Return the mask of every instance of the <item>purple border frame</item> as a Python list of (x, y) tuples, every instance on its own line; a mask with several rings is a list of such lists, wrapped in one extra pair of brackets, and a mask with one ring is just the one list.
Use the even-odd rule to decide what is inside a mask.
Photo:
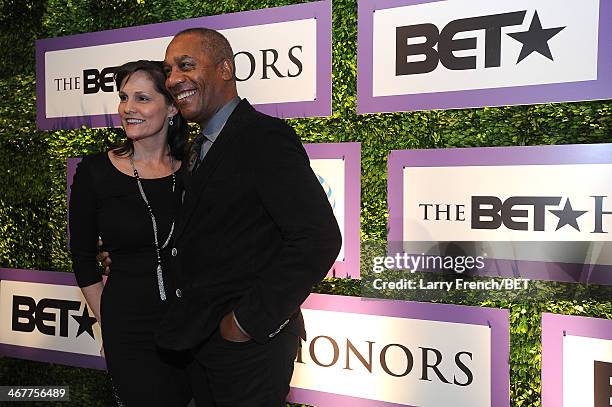
[[(61, 364), (65, 365), (102, 370), (106, 370), (106, 365), (105, 361), (102, 357), (61, 351), (42, 349), (0, 343), (0, 356), (10, 357), (24, 359), (41, 362)], [(76, 280), (73, 273), (72, 273), (26, 270), (22, 269), (10, 269), (0, 268), (0, 281), (6, 280), (72, 286), (77, 286)]]
[(434, 2), (439, 0), (358, 0), (358, 35), (357, 114), (386, 112), (465, 108), (562, 102), (570, 102), (607, 99), (612, 98), (612, 48), (609, 44), (612, 36), (612, 1), (600, 1), (599, 32), (598, 65), (597, 69), (598, 79), (588, 81), (482, 89), (374, 97), (372, 93), (373, 73), (372, 59), (373, 55), (373, 13), (377, 10)]
[[(412, 302), (393, 300), (363, 299), (359, 297), (355, 297), (315, 294), (311, 294), (301, 307), (305, 309), (309, 309), (396, 317), (489, 326), (491, 330), (491, 407), (509, 407), (510, 403), (509, 382), (509, 311), (505, 309), (430, 303)], [(320, 407), (352, 406), (363, 407), (398, 407), (402, 405), (304, 389), (292, 388), (288, 400), (292, 402), (308, 403)]]
[(542, 313), (542, 369), (541, 373), (542, 395), (542, 407), (563, 407), (563, 338), (566, 334), (599, 339), (612, 340), (612, 320), (586, 317), (562, 315), (549, 313)]
[(45, 71), (45, 52), (51, 51), (125, 42), (171, 36), (186, 28), (205, 26), (217, 30), (307, 19), (312, 18), (317, 19), (316, 39), (317, 77), (315, 101), (299, 102), (289, 102), (254, 105), (259, 111), (282, 118), (296, 118), (318, 116), (330, 116), (332, 111), (331, 100), (332, 85), (331, 80), (332, 63), (331, 34), (332, 17), (331, 12), (331, 0), (323, 0), (314, 2), (227, 14), (208, 16), (176, 21), (146, 25), (46, 39), (36, 40), (36, 61), (37, 127), (41, 130), (51, 130), (77, 128), (83, 125), (90, 127), (103, 127), (118, 126), (120, 122), (117, 114), (109, 115), (96, 115), (50, 118), (46, 118)]
[[(568, 145), (460, 148), (411, 150), (392, 150), (388, 158), (388, 200), (389, 220), (388, 243), (403, 241), (403, 195), (403, 168), (408, 167), (488, 166), (519, 165), (593, 164), (608, 164), (612, 162), (612, 144), (587, 144), (583, 145)], [(517, 277), (516, 273), (519, 269), (521, 277), (532, 279), (565, 282), (576, 282), (598, 284), (612, 284), (612, 266), (604, 265), (592, 265), (530, 261), (500, 260), (490, 259), (487, 263), (489, 272), (479, 274), (481, 275), (511, 277)]]
[(345, 159), (345, 173), (344, 177), (345, 187), (344, 201), (345, 205), (344, 244), (345, 261), (336, 261), (328, 274), (331, 277), (337, 277), (360, 278), (360, 213), (361, 191), (360, 185), (361, 177), (361, 143), (351, 142), (353, 143), (327, 143), (303, 144), (310, 159)]

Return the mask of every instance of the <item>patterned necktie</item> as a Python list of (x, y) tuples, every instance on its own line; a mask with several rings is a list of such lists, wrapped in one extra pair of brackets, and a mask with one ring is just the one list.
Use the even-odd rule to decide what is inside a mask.
[(203, 133), (200, 133), (193, 142), (189, 151), (188, 168), (190, 173), (193, 173), (197, 168), (200, 163), (200, 156), (201, 148), (203, 143), (206, 138)]

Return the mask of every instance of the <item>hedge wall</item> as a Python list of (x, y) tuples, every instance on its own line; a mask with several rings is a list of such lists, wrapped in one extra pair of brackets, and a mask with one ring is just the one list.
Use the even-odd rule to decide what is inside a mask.
[[(0, 157), (0, 267), (22, 268), (70, 272), (71, 268), (66, 246), (65, 158), (104, 150), (119, 136), (117, 131), (105, 129), (38, 132), (35, 123), (35, 90), (34, 41), (38, 38), (52, 37), (208, 15), (279, 6), (299, 2), (278, 0), (226, 0), (222, 1), (172, 0), (0, 0)], [(361, 239), (381, 242), (386, 239), (387, 206), (386, 199), (386, 157), (392, 149), (529, 145), (610, 142), (612, 137), (612, 105), (610, 101), (408, 113), (356, 115), (356, 77), (357, 9), (356, 0), (335, 0), (333, 4), (333, 116), (326, 118), (289, 120), (305, 142), (330, 142), (359, 141), (362, 146), (362, 186)], [(540, 316), (543, 311), (612, 319), (612, 305), (609, 300), (570, 299), (519, 303), (462, 301), (474, 305), (510, 308), (511, 315), (511, 406), (540, 406)], [(0, 357), (0, 385), (70, 385), (71, 401), (62, 406), (111, 406), (111, 395), (107, 373)], [(317, 292), (359, 296), (358, 282), (328, 279), (317, 287)]]

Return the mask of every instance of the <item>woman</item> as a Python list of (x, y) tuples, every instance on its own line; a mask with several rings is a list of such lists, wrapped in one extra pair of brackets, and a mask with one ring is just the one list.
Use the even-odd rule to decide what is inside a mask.
[[(175, 287), (168, 246), (174, 230), (174, 224), (181, 197), (181, 178), (179, 174), (187, 140), (187, 127), (164, 84), (165, 78), (161, 62), (151, 61), (129, 62), (118, 68), (114, 78), (120, 95), (118, 110), (127, 139), (120, 147), (84, 158), (77, 168), (72, 187), (69, 207), (71, 246), (74, 270), (78, 284), (102, 328), (103, 350), (109, 371), (121, 402), (128, 406), (185, 406), (191, 398), (189, 381), (181, 355), (156, 348), (154, 336), (158, 323), (174, 296)], [(104, 286), (95, 260), (98, 236), (113, 255), (113, 271)]]

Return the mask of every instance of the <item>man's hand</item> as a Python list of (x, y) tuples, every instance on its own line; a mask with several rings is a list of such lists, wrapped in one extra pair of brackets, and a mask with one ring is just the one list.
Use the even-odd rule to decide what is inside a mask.
[(221, 336), (226, 340), (232, 342), (245, 342), (251, 339), (251, 337), (244, 334), (237, 324), (234, 318), (233, 311), (224, 316), (220, 323), (219, 327)]
[(102, 251), (103, 242), (102, 241), (100, 237), (97, 243), (98, 247), (98, 254), (96, 255), (96, 259), (100, 267), (103, 268), (103, 274), (108, 275), (110, 272), (110, 267), (109, 267), (112, 262), (109, 253), (105, 251)]

